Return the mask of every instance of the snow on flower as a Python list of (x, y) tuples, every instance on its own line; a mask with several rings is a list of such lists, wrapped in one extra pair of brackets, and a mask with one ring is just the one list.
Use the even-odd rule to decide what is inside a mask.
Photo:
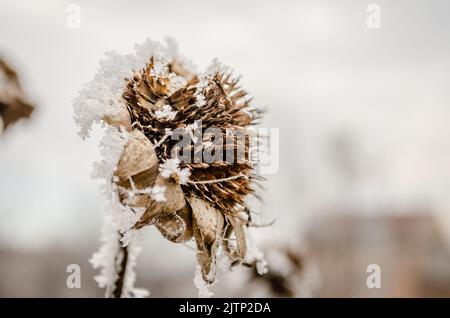
[(172, 158), (174, 159), (169, 159), (160, 165), (159, 171), (160, 171), (162, 177), (167, 178), (171, 177), (174, 174), (178, 176), (179, 182), (181, 184), (186, 184), (189, 180), (190, 172), (187, 168), (181, 169), (179, 167), (180, 162), (179, 158)]
[(188, 132), (191, 139), (194, 143), (197, 143), (198, 139), (197, 135), (196, 137), (195, 134), (196, 130), (202, 127), (201, 121), (199, 119), (198, 121), (194, 121), (194, 123), (190, 124), (188, 124), (185, 128), (186, 131)]
[(177, 129), (183, 129), (196, 144), (200, 139), (207, 148), (213, 146), (211, 140), (201, 140), (202, 129), (219, 126), (223, 135), (230, 125), (246, 131), (262, 114), (257, 108), (249, 111), (250, 101), (246, 99), (247, 92), (238, 85), (239, 78), (234, 78), (229, 69), (216, 60), (201, 74), (188, 67), (188, 62), (180, 56), (173, 41), (168, 39), (167, 46), (148, 40), (141, 45), (135, 45), (133, 53), (124, 55), (113, 52), (107, 54), (93, 80), (82, 88), (74, 103), (74, 118), (80, 129), (79, 133), (82, 138), (88, 137), (94, 124), (99, 125), (104, 129), (104, 136), (100, 144), (101, 160), (95, 164), (94, 176), (103, 179), (105, 192), (109, 200), (105, 223), (102, 233), (102, 247), (91, 259), (92, 264), (101, 271), (96, 279), (100, 286), (106, 288), (107, 297), (136, 297), (146, 295), (142, 290), (134, 288), (136, 258), (140, 250), (140, 229), (146, 226), (155, 226), (165, 238), (173, 242), (182, 243), (192, 240), (196, 242), (198, 266), (194, 282), (199, 289), (200, 296), (212, 296), (208, 289), (216, 280), (216, 258), (218, 249), (222, 249), (228, 258), (230, 267), (241, 263), (246, 259), (258, 268), (258, 272), (264, 273), (265, 264), (259, 251), (251, 249), (251, 244), (246, 243), (246, 228), (253, 225), (244, 217), (249, 208), (241, 204), (248, 195), (256, 194), (253, 185), (259, 178), (249, 178), (256, 173), (251, 165), (233, 166), (225, 162), (196, 164), (183, 162), (172, 154), (173, 142), (167, 138), (174, 135)]
[[(107, 297), (111, 297), (114, 289), (117, 278), (117, 272), (116, 267), (121, 261), (124, 256), (121, 251), (120, 240), (120, 235), (118, 231), (113, 230), (114, 226), (112, 216), (108, 215), (105, 220), (102, 230), (102, 245), (99, 250), (91, 257), (90, 262), (95, 269), (100, 269), (100, 274), (94, 277), (100, 288), (106, 288), (105, 295)], [(128, 264), (124, 285), (121, 297), (132, 297), (148, 295), (148, 291), (134, 287), (136, 276), (134, 269), (136, 264), (136, 260), (141, 250), (136, 236), (127, 237), (129, 266)]]
[(166, 201), (165, 192), (166, 188), (165, 186), (161, 186), (157, 185), (151, 188), (150, 196), (157, 202), (164, 202)]
[(202, 106), (206, 105), (206, 100), (204, 95), (203, 94), (200, 94), (196, 95), (196, 101), (195, 105), (200, 108), (200, 107), (204, 107)]
[(159, 110), (155, 111), (155, 114), (156, 118), (164, 120), (173, 120), (175, 117), (177, 113), (177, 111), (173, 111), (172, 107), (169, 105), (165, 105), (163, 106), (162, 106), (161, 110)]
[(116, 115), (121, 113), (124, 107), (122, 98), (124, 79), (132, 76), (134, 72), (145, 67), (149, 59), (153, 56), (157, 58), (153, 71), (155, 75), (162, 76), (166, 70), (167, 65), (162, 61), (162, 57), (169, 51), (173, 51), (173, 47), (165, 47), (159, 42), (147, 39), (143, 44), (134, 46), (134, 52), (130, 54), (122, 55), (114, 51), (106, 53), (106, 58), (100, 62), (100, 67), (95, 75), (93, 80), (85, 85), (74, 100), (73, 104), (74, 112), (74, 119), (80, 128), (79, 135), (83, 138), (88, 137), (93, 124), (101, 122), (105, 115)]
[(144, 194), (148, 194), (151, 198), (157, 202), (165, 202), (166, 200), (165, 194), (166, 188), (165, 186), (157, 185), (143, 189), (137, 189), (135, 184), (132, 178), (129, 179), (129, 180), (131, 187), (131, 189), (126, 191), (129, 199), (133, 199), (136, 195)]
[[(93, 124), (98, 123), (104, 124), (104, 120), (108, 117), (122, 118), (125, 105), (122, 98), (124, 79), (130, 77), (135, 71), (144, 68), (151, 56), (159, 57), (164, 55), (165, 48), (158, 42), (147, 40), (141, 45), (135, 45), (134, 53), (123, 55), (113, 52), (106, 53), (106, 59), (100, 62), (100, 67), (91, 82), (85, 85), (73, 102), (74, 112), (74, 119), (80, 128), (79, 135), (83, 138), (88, 137)], [(110, 201), (102, 234), (102, 239), (103, 244), (98, 252), (93, 255), (91, 262), (95, 268), (100, 268), (100, 274), (95, 278), (100, 287), (106, 288), (106, 296), (111, 297), (117, 280), (117, 272), (116, 265), (121, 256), (120, 234), (130, 229), (144, 213), (144, 209), (126, 207), (120, 203), (111, 180), (116, 169), (118, 161), (124, 147), (128, 141), (129, 133), (124, 129), (117, 129), (108, 125), (105, 130), (104, 135), (100, 143), (101, 160), (94, 164), (93, 176), (104, 180), (103, 188)], [(145, 291), (137, 290), (133, 287), (135, 279), (134, 266), (135, 260), (139, 252), (139, 241), (129, 242), (128, 251), (129, 262), (125, 275), (122, 296), (145, 295)], [(166, 67), (162, 61), (158, 60), (153, 70), (158, 75), (164, 74)], [(152, 193), (157, 200), (162, 200), (164, 195), (161, 188), (155, 188)]]
[(199, 298), (208, 298), (212, 296), (213, 296), (213, 294), (209, 289), (209, 284), (206, 283), (203, 278), (202, 273), (201, 266), (197, 264), (196, 268), (194, 280), (195, 287), (198, 289), (198, 294)]
[(157, 79), (161, 77), (164, 77), (168, 75), (168, 64), (162, 59), (163, 60), (159, 60), (155, 61), (155, 63), (151, 71), (151, 75), (155, 77), (155, 79)]
[(249, 229), (246, 229), (246, 237), (247, 253), (245, 257), (244, 262), (251, 264), (255, 264), (256, 270), (259, 275), (263, 275), (267, 273), (268, 271), (268, 264), (264, 257), (264, 255), (258, 248), (254, 243), (253, 239), (249, 232), (250, 232)]

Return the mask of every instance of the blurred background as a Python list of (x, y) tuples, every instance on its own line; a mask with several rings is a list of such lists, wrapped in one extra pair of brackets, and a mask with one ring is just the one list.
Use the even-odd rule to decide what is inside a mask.
[[(106, 51), (130, 52), (134, 44), (146, 39), (161, 40), (168, 34), (178, 41), (181, 53), (189, 57), (201, 68), (216, 57), (242, 75), (242, 84), (255, 98), (255, 104), (268, 110), (262, 126), (280, 128), (280, 166), (277, 173), (266, 176), (264, 202), (255, 205), (263, 220), (277, 219), (273, 227), (256, 229), (253, 235), (268, 258), (270, 273), (264, 277), (256, 276), (249, 268), (219, 275), (219, 282), (212, 289), (216, 296), (355, 297), (450, 297), (450, 70), (450, 3), (446, 1), (370, 0), (346, 1), (133, 1), (51, 1), (0, 0), (0, 55), (17, 70), (28, 99), (37, 107), (32, 117), (19, 122), (0, 135), (0, 297), (102, 297), (103, 291), (96, 286), (88, 259), (98, 247), (105, 200), (100, 194), (97, 181), (91, 179), (92, 163), (99, 159), (99, 130), (84, 142), (77, 136), (71, 103), (83, 84), (91, 80)], [(145, 244), (139, 260), (137, 285), (149, 289), (153, 297), (193, 297), (197, 295), (193, 282), (195, 255), (188, 247), (167, 242), (153, 227), (145, 231)], [(81, 289), (69, 289), (66, 285), (66, 266), (77, 263), (81, 269)], [(381, 288), (368, 288), (369, 264), (380, 265)], [(376, 4), (380, 14), (380, 28), (369, 28), (366, 21), (373, 12), (367, 10), (370, 4)], [(69, 20), (74, 6), (80, 9), (80, 25), (76, 28)]]

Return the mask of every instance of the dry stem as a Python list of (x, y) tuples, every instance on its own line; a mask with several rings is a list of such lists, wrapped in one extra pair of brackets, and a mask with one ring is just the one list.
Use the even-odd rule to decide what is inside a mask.
[(128, 248), (126, 245), (125, 248), (119, 238), (120, 249), (121, 247), (120, 251), (117, 256), (116, 261), (121, 256), (122, 256), (120, 264), (120, 268), (118, 270), (118, 275), (117, 280), (116, 280), (114, 289), (112, 292), (112, 297), (115, 298), (121, 298), (123, 290), (124, 283), (127, 266), (128, 260)]

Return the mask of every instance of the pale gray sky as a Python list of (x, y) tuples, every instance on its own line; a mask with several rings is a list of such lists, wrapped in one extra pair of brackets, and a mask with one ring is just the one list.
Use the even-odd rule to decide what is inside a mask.
[[(85, 142), (79, 139), (72, 118), (71, 102), (83, 84), (92, 78), (105, 51), (116, 50), (127, 54), (135, 43), (143, 42), (147, 38), (161, 40), (168, 34), (179, 42), (181, 52), (203, 67), (216, 56), (244, 76), (243, 85), (254, 95), (256, 104), (269, 107), (264, 127), (280, 127), (281, 153), (279, 174), (268, 176), (263, 212), (279, 217), (275, 232), (296, 233), (296, 222), (306, 221), (313, 215), (335, 206), (350, 205), (365, 213), (372, 213), (388, 206), (390, 211), (424, 205), (443, 211), (450, 206), (450, 110), (450, 40), (450, 3), (446, 1), (167, 1), (48, 1), (0, 0), (0, 53), (18, 69), (31, 100), (36, 102), (38, 109), (31, 121), (19, 123), (0, 139), (0, 244), (29, 248), (43, 248), (56, 242), (70, 246), (77, 242), (87, 244), (98, 238), (101, 219), (102, 201), (96, 183), (89, 178), (92, 162), (98, 158), (98, 133)], [(358, 175), (355, 180), (343, 180), (331, 158), (330, 146), (338, 136), (350, 136), (357, 150), (355, 160)], [(66, 7), (71, 2), (81, 7), (81, 28), (73, 30), (66, 27)], [(366, 27), (368, 3), (378, 3), (381, 9), (381, 29), (371, 30)]]

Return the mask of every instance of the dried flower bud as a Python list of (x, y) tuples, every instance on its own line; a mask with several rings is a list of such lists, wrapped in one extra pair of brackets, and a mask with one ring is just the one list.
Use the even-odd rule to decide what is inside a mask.
[[(178, 243), (184, 242), (194, 237), (198, 251), (197, 255), (203, 278), (207, 283), (213, 283), (215, 278), (215, 262), (218, 249), (222, 244), (233, 265), (242, 262), (247, 253), (245, 226), (250, 226), (245, 217), (249, 210), (246, 204), (246, 197), (255, 193), (254, 185), (262, 178), (256, 174), (254, 165), (249, 159), (249, 139), (238, 142), (231, 132), (246, 134), (261, 116), (262, 112), (252, 107), (246, 91), (239, 86), (239, 79), (234, 77), (228, 68), (215, 61), (201, 74), (188, 69), (177, 53), (167, 53), (162, 45), (149, 41), (138, 47), (136, 54), (124, 56), (113, 54), (103, 64), (117, 71), (102, 71), (93, 83), (85, 88), (80, 96), (75, 100), (76, 120), (81, 126), (81, 135), (86, 137), (93, 122), (103, 122), (121, 132), (129, 132), (128, 139), (119, 156), (118, 164), (111, 177), (113, 189), (125, 211), (139, 207), (142, 213), (132, 227), (134, 231), (146, 225), (155, 225), (166, 239)], [(194, 156), (200, 155), (223, 154), (211, 160), (189, 160), (179, 156), (177, 141), (173, 134), (181, 131), (193, 141), (182, 150)], [(227, 153), (243, 153), (245, 157), (228, 160)], [(96, 90), (102, 85), (106, 86), (105, 92), (112, 92), (111, 97), (107, 94), (96, 94)], [(236, 244), (229, 244), (234, 236)], [(173, 49), (173, 42), (166, 50)], [(123, 85), (118, 85), (123, 78)]]

